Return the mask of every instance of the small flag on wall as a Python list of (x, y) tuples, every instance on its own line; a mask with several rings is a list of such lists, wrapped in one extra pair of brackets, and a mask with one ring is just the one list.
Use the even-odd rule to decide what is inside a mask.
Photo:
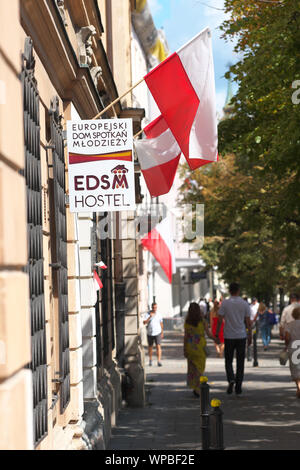
[(104, 263), (104, 262), (101, 261), (97, 263), (96, 262), (94, 266), (98, 267), (102, 269), (107, 269), (107, 267)]
[(97, 291), (103, 288), (103, 285), (101, 280), (99, 276), (95, 270), (93, 273), (93, 274), (95, 290)]

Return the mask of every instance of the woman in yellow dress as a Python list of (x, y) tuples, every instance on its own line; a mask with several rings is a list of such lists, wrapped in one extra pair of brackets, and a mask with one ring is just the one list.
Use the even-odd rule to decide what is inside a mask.
[(206, 344), (205, 334), (216, 342), (218, 342), (216, 338), (211, 332), (207, 324), (201, 311), (200, 306), (196, 303), (191, 303), (189, 308), (184, 327), (185, 332), (184, 339), (184, 355), (187, 359), (188, 366), (187, 377), (187, 386), (192, 389), (195, 396), (199, 396), (200, 388), (200, 377), (204, 374), (206, 362), (206, 354), (205, 350)]

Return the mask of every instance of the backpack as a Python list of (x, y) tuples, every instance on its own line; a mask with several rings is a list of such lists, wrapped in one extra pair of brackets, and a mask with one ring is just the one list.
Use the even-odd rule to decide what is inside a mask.
[(268, 324), (271, 325), (276, 325), (277, 323), (277, 321), (275, 313), (273, 314), (272, 314), (268, 312), (268, 318), (267, 316)]

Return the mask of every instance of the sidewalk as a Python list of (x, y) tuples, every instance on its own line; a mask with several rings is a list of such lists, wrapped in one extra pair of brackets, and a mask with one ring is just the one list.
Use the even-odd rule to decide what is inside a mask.
[[(272, 450), (294, 450), (300, 448), (300, 400), (295, 398), (295, 384), (290, 380), (289, 366), (279, 366), (278, 355), (283, 343), (274, 338), (268, 351), (264, 352), (260, 341), (258, 341), (258, 357), (259, 367), (254, 368), (251, 362), (245, 362), (245, 378), (242, 396), (226, 395), (227, 382), (225, 376), (224, 359), (217, 359), (213, 342), (208, 343), (212, 355), (207, 359), (206, 373), (211, 387), (211, 398), (221, 399), (224, 416), (224, 442), (227, 450), (257, 449)], [(163, 344), (163, 367), (158, 368), (155, 360), (152, 367), (146, 366), (147, 381), (146, 385), (147, 395), (147, 406), (142, 409), (125, 408), (121, 411), (117, 426), (114, 430), (109, 449), (114, 450), (201, 450), (200, 417), (199, 399), (193, 397), (192, 393), (186, 386), (186, 361), (183, 357), (183, 334), (179, 332), (167, 332)]]

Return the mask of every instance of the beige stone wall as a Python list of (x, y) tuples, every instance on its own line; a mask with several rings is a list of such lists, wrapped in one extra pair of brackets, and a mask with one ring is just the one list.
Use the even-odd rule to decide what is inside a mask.
[[(19, 75), (21, 71), (21, 55), (24, 49), (25, 37), (31, 33), (22, 29), (20, 22), (19, 0), (12, 0), (8, 8), (6, 2), (0, 2), (0, 449), (33, 449), (32, 381), (30, 371), (22, 369), (31, 362), (29, 293), (28, 276), (21, 271), (28, 258), (27, 249), (26, 195), (24, 178), (18, 173), (24, 168), (24, 147), (22, 91)], [(51, 154), (47, 148), (49, 141), (49, 111), (51, 99), (58, 94), (50, 79), (47, 71), (35, 50), (35, 76), (40, 96), (41, 158), (41, 168), (43, 203), (43, 242), (47, 353), (48, 385), (48, 434), (37, 449), (61, 449), (82, 447), (81, 432), (74, 424), (82, 419), (83, 410), (81, 318), (75, 300), (76, 295), (72, 290), (72, 281), (75, 276), (75, 262), (76, 242), (74, 216), (68, 213), (68, 241), (70, 304), (70, 315), (69, 328), (71, 375), (71, 401), (64, 414), (60, 415), (59, 402), (52, 408), (52, 400), (56, 385), (52, 382), (58, 369), (58, 341), (57, 304), (53, 296), (51, 260), (51, 247), (50, 198), (49, 183), (52, 177)], [(14, 30), (14, 37), (12, 41), (10, 30)], [(63, 113), (63, 103), (60, 99), (60, 108)], [(35, 48), (39, 50), (39, 44), (34, 43)]]
[[(74, 215), (67, 211), (70, 367), (71, 377), (71, 400), (65, 412), (61, 415), (59, 399), (53, 406), (54, 391), (60, 396), (59, 384), (53, 382), (59, 369), (58, 356), (59, 336), (57, 300), (54, 292), (51, 247), (54, 237), (51, 216), (51, 182), (52, 178), (51, 155), (49, 148), (49, 109), (52, 98), (58, 95), (64, 124), (71, 115), (71, 101), (75, 104), (82, 118), (90, 118), (100, 111), (100, 101), (92, 81), (85, 70), (78, 67), (57, 19), (52, 0), (12, 0), (8, 3), (0, 0), (0, 449), (33, 449), (32, 376), (30, 369), (24, 369), (31, 361), (29, 292), (28, 276), (22, 271), (28, 260), (27, 245), (26, 200), (25, 182), (19, 171), (24, 168), (24, 147), (22, 89), (19, 78), (25, 37), (29, 35), (33, 38), (36, 59), (35, 72), (40, 97), (41, 165), (43, 208), (43, 241), (48, 387), (48, 434), (36, 449), (79, 449), (83, 447), (81, 423), (83, 414), (85, 373), (92, 373), (95, 386), (93, 398), (97, 395), (97, 371), (95, 343), (95, 326), (83, 334), (83, 313), (89, 313), (89, 319), (93, 318), (94, 311), (84, 311), (84, 296), (88, 290), (80, 289), (79, 282), (88, 278), (91, 282), (91, 273), (78, 272), (78, 262), (83, 268), (90, 246), (79, 240)], [(104, 28), (108, 31), (102, 38), (113, 67), (115, 81), (120, 95), (131, 86), (131, 55), (130, 0), (113, 0), (109, 18), (107, 11), (109, 1), (99, 0)], [(123, 254), (123, 271), (126, 284), (126, 350), (132, 372), (139, 382), (140, 389), (142, 373), (140, 365), (136, 242), (124, 241)], [(105, 383), (103, 390), (103, 413), (111, 426), (115, 425), (120, 401), (120, 379), (112, 343), (111, 317), (108, 325), (109, 337), (109, 353), (103, 360), (98, 372)], [(69, 11), (66, 15), (68, 36), (76, 54), (76, 29), (91, 24), (96, 25), (97, 35), (93, 40), (94, 51), (92, 59), (94, 67), (100, 63), (102, 49), (98, 46), (101, 34), (93, 1), (66, 0), (65, 4)], [(106, 67), (108, 98), (115, 93), (113, 82)], [(131, 94), (123, 102), (123, 106), (131, 106)], [(108, 302), (114, 302), (114, 285)]]
[[(105, 27), (104, 40), (108, 57), (118, 91), (119, 95), (122, 95), (132, 86), (131, 60), (131, 2), (128, 0), (115, 0), (112, 2), (105, 2), (105, 18), (104, 23)], [(129, 108), (132, 104), (131, 94), (128, 94), (122, 101), (122, 105)], [(104, 4), (104, 0), (101, 0), (99, 5)]]
[(137, 239), (135, 237), (136, 233), (135, 212), (127, 212), (125, 221), (122, 222), (123, 240), (123, 276), (125, 284), (125, 307), (126, 311), (125, 318), (125, 369), (131, 379), (133, 386), (127, 395), (127, 400), (130, 406), (144, 406), (145, 402), (145, 396), (144, 383), (145, 381), (143, 348), (141, 342), (141, 329), (142, 323), (139, 308), (139, 292)]
[[(21, 84), (19, 78), (21, 67), (21, 36), (19, 32), (19, 0), (11, 0), (9, 9), (4, 2), (0, 2), (0, 449), (33, 449), (32, 424), (32, 392), (31, 371), (21, 370), (31, 360), (30, 341), (29, 289), (27, 275), (22, 272), (22, 268), (27, 262), (25, 186), (24, 178), (18, 173), (24, 168), (24, 143)], [(10, 31), (14, 31), (13, 41)]]

